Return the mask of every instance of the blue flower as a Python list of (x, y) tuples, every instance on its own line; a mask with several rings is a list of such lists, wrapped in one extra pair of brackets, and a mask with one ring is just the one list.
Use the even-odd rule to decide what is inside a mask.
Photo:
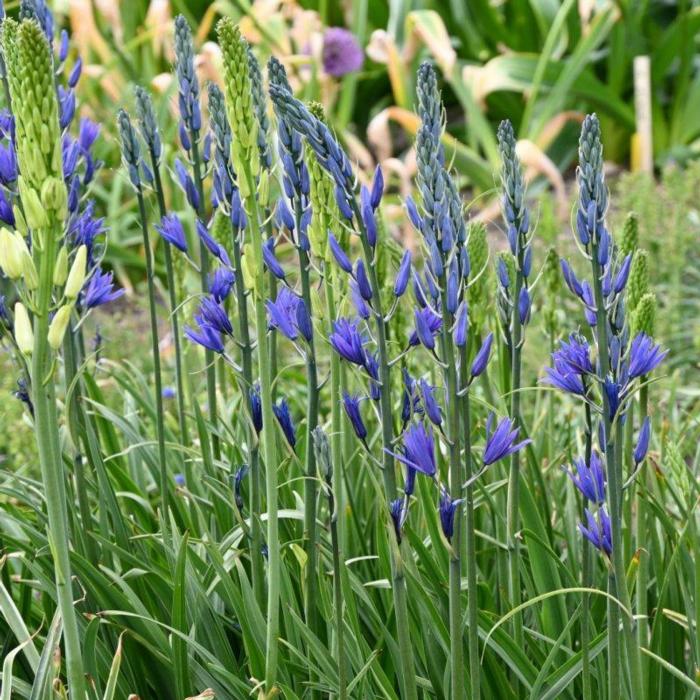
[(233, 272), (224, 266), (218, 268), (209, 276), (208, 283), (208, 288), (210, 293), (216, 301), (221, 302), (227, 298), (231, 291), (235, 282), (235, 276)]
[(403, 463), (410, 469), (414, 469), (430, 477), (434, 476), (436, 472), (436, 465), (433, 432), (431, 427), (426, 428), (424, 422), (418, 422), (409, 427), (404, 433), (401, 453), (395, 455), (397, 459)]
[(525, 324), (529, 320), (530, 310), (530, 297), (528, 289), (524, 286), (523, 286), (520, 291), (518, 303), (518, 311), (520, 323)]
[(396, 278), (394, 286), (394, 295), (398, 298), (402, 296), (405, 292), (409, 281), (411, 269), (411, 252), (406, 250), (402, 258)]
[(249, 403), (252, 421), (255, 429), (258, 434), (261, 432), (263, 425), (262, 402), (261, 404), (260, 388), (259, 383), (256, 382), (253, 387), (249, 391)]
[(422, 231), (423, 225), (423, 221), (419, 213), (416, 205), (413, 199), (409, 195), (405, 201), (407, 212), (410, 220), (413, 225), (418, 231)]
[(179, 218), (173, 213), (164, 216), (159, 224), (154, 226), (163, 239), (180, 250), (186, 253), (188, 248), (184, 228)]
[(631, 344), (629, 358), (629, 378), (632, 379), (648, 374), (652, 371), (664, 360), (669, 351), (662, 351), (660, 345), (655, 345), (652, 339), (644, 333), (639, 333), (633, 340)]
[(13, 393), (14, 396), (25, 405), (30, 415), (34, 417), (34, 408), (26, 380), (22, 377), (17, 379), (17, 388)]
[(341, 318), (333, 322), (333, 333), (330, 334), (329, 339), (330, 344), (339, 355), (351, 363), (361, 366), (365, 366), (366, 356), (363, 340), (359, 330), (359, 320), (352, 321), (346, 318)]
[(620, 294), (624, 289), (627, 283), (629, 277), (633, 255), (629, 254), (624, 259), (615, 277), (613, 287), (615, 294)]
[(3, 185), (8, 186), (16, 181), (18, 173), (18, 167), (15, 149), (13, 143), (9, 141), (8, 146), (0, 145), (0, 181)]
[(174, 476), (174, 480), (177, 486), (180, 487), (184, 487), (186, 483), (185, 476), (181, 473), (176, 473)]
[(639, 465), (644, 459), (648, 451), (651, 434), (651, 423), (650, 419), (647, 415), (642, 424), (635, 449), (633, 454), (635, 465)]
[(278, 403), (273, 406), (273, 411), (282, 430), (290, 446), (294, 449), (296, 442), (296, 430), (290, 413), (288, 404), (286, 399), (282, 398)]
[(623, 386), (615, 380), (611, 374), (608, 374), (603, 383), (603, 390), (607, 398), (609, 411), (608, 410), (609, 420), (613, 420), (617, 412), (621, 402)]
[(167, 386), (162, 389), (161, 395), (163, 399), (169, 400), (176, 397), (177, 393), (174, 387)]
[(346, 413), (350, 421), (354, 431), (358, 438), (364, 442), (367, 436), (367, 429), (364, 423), (361, 415), (360, 406), (361, 398), (357, 396), (353, 396), (344, 391), (343, 394), (343, 405)]
[(234, 491), (234, 499), (237, 507), (241, 512), (244, 507), (244, 501), (241, 492), (242, 483), (249, 470), (247, 464), (242, 464), (235, 472), (233, 477)]
[(180, 159), (175, 159), (174, 164), (177, 180), (185, 194), (189, 203), (195, 211), (199, 210), (200, 201), (198, 192), (195, 186), (194, 181), (187, 171), (184, 165)]
[(422, 404), (427, 416), (434, 425), (439, 426), (442, 424), (442, 417), (440, 407), (435, 397), (435, 387), (431, 386), (426, 380), (422, 379), (419, 382), (419, 386), (422, 399)]
[(117, 299), (124, 294), (124, 289), (114, 289), (113, 276), (112, 272), (102, 272), (99, 268), (95, 270), (83, 292), (82, 304), (85, 308), (90, 309), (108, 303)]
[(601, 507), (597, 512), (597, 518), (586, 508), (585, 512), (587, 524), (579, 523), (579, 530), (596, 548), (602, 551), (609, 556), (612, 551), (612, 540), (611, 523), (605, 507)]
[(574, 459), (574, 465), (576, 469), (576, 473), (568, 469), (564, 469), (573, 483), (588, 501), (597, 504), (601, 504), (605, 502), (605, 488), (606, 480), (602, 462), (600, 458), (596, 452), (591, 452), (590, 464), (586, 464), (585, 460), (581, 457)]
[(205, 224), (201, 220), (197, 219), (196, 228), (198, 235), (211, 254), (227, 267), (231, 266), (230, 260), (226, 251), (223, 247), (216, 242), (210, 234)]
[(493, 420), (493, 414), (490, 414), (487, 426), (486, 445), (483, 456), (483, 461), (484, 465), (490, 465), (518, 451), (532, 441), (528, 439), (516, 443), (519, 432), (519, 428), (513, 428), (514, 421), (509, 418), (503, 418), (498, 424), (495, 431), (491, 434), (491, 427)]
[(406, 500), (403, 498), (398, 498), (390, 502), (390, 514), (398, 543), (401, 544), (403, 527), (405, 523), (408, 513)]
[(266, 304), (269, 320), (269, 324), (270, 328), (276, 328), (292, 341), (297, 339), (298, 335), (297, 320), (297, 310), (298, 306), (301, 301), (299, 297), (287, 287), (282, 287), (279, 292), (275, 301), (268, 300)]
[(275, 255), (275, 242), (274, 238), (270, 237), (264, 243), (262, 247), (263, 261), (270, 272), (276, 277), (281, 280), (285, 280), (285, 273)]
[(442, 489), (440, 497), (439, 510), (439, 515), (442, 529), (445, 536), (448, 541), (452, 539), (454, 532), (454, 524), (455, 514), (463, 499), (452, 499), (446, 490)]
[(211, 351), (221, 354), (224, 352), (224, 344), (222, 335), (220, 331), (205, 322), (200, 316), (196, 316), (195, 319), (199, 325), (199, 329), (193, 328), (189, 326), (185, 326), (185, 336), (191, 341), (202, 346)]
[(472, 380), (481, 375), (488, 365), (493, 341), (493, 333), (489, 333), (475, 357), (472, 363), (471, 370), (471, 376)]
[(415, 346), (421, 343), (431, 351), (435, 346), (435, 342), (434, 337), (440, 330), (442, 326), (442, 318), (429, 307), (424, 308), (415, 310), (414, 314), (415, 322), (415, 327), (409, 338), (409, 345)]
[(333, 234), (334, 233), (328, 232), (328, 239), (331, 251), (340, 268), (348, 274), (352, 273), (352, 264), (346, 254)]
[(0, 220), (9, 226), (14, 228), (15, 224), (15, 218), (12, 206), (1, 187), (0, 189)]
[(293, 231), (295, 227), (295, 220), (293, 215), (289, 208), (285, 197), (280, 197), (278, 201), (276, 210), (278, 226), (281, 228), (285, 226), (288, 230)]
[(362, 296), (366, 301), (370, 301), (372, 298), (372, 290), (366, 271), (364, 264), (362, 260), (358, 260), (355, 269), (355, 279), (357, 283), (359, 291)]
[(505, 260), (499, 256), (497, 264), (497, 272), (500, 284), (505, 289), (509, 288), (510, 282), (510, 277), (508, 269)]
[(199, 309), (199, 317), (205, 323), (224, 335), (233, 336), (233, 326), (225, 310), (218, 301), (211, 297), (205, 297), (201, 302)]
[(460, 305), (457, 311), (453, 334), (455, 345), (460, 348), (466, 345), (468, 334), (469, 323), (468, 306), (465, 299)]
[(382, 199), (384, 188), (384, 182), (383, 173), (381, 168), (378, 164), (375, 171), (370, 194), (370, 203), (373, 209), (377, 209)]
[(371, 310), (361, 293), (359, 286), (354, 277), (350, 282), (351, 299), (359, 316), (363, 319), (369, 319), (371, 314)]

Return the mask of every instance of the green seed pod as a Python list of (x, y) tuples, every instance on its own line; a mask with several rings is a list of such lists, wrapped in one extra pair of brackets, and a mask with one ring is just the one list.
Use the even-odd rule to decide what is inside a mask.
[(31, 323), (25, 306), (21, 302), (16, 302), (14, 309), (14, 317), (15, 339), (20, 352), (26, 355), (32, 355), (34, 344), (34, 336)]
[(647, 251), (643, 249), (637, 249), (634, 254), (627, 287), (627, 308), (629, 312), (633, 312), (637, 307), (642, 297), (648, 292), (649, 286), (648, 257)]
[(72, 309), (72, 304), (67, 304), (60, 307), (54, 316), (49, 326), (48, 335), (48, 343), (53, 350), (59, 350), (62, 344), (65, 333), (69, 323)]
[(64, 286), (68, 275), (68, 252), (66, 247), (62, 246), (58, 253), (54, 267), (53, 278), (53, 284), (58, 287)]
[(654, 293), (648, 292), (641, 297), (637, 306), (632, 315), (632, 333), (635, 335), (642, 332), (650, 336), (654, 336), (657, 301)]
[(620, 241), (620, 248), (624, 255), (633, 253), (637, 250), (638, 244), (638, 220), (637, 215), (633, 212), (629, 212), (625, 220)]
[(260, 158), (257, 141), (258, 121), (256, 117), (252, 94), (248, 58), (247, 43), (242, 37), (239, 29), (230, 18), (226, 17), (217, 22), (217, 32), (223, 59), (223, 75), (226, 98), (227, 113), (233, 135), (231, 154), (234, 167), (239, 176), (238, 182), (242, 198), (246, 199), (252, 195), (256, 185), (256, 178), (260, 171)]
[(84, 284), (86, 273), (87, 249), (86, 245), (81, 245), (78, 249), (72, 264), (66, 283), (64, 293), (68, 299), (73, 300), (77, 298)]

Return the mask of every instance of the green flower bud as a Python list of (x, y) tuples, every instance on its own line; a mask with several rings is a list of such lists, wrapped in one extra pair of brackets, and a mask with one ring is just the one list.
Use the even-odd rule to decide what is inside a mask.
[(543, 317), (545, 327), (550, 334), (555, 334), (557, 327), (556, 319), (562, 285), (560, 270), (559, 257), (555, 249), (552, 246), (548, 251), (545, 260), (543, 270), (543, 280), (545, 287)]
[(268, 169), (264, 169), (260, 174), (257, 191), (258, 195), (258, 200), (261, 207), (266, 207), (269, 205), (270, 193), (270, 172)]
[(21, 253), (21, 262), (22, 274), (26, 288), (31, 291), (33, 291), (37, 289), (39, 285), (39, 279), (36, 267), (31, 255), (25, 245)]
[(53, 278), (53, 285), (60, 287), (65, 284), (68, 274), (68, 252), (66, 247), (62, 246), (58, 253), (54, 267)]
[(72, 310), (72, 304), (67, 304), (60, 307), (54, 316), (50, 324), (48, 332), (48, 343), (53, 350), (59, 350), (62, 344), (65, 333), (69, 323)]
[(635, 335), (642, 332), (650, 336), (654, 335), (657, 301), (654, 293), (648, 292), (641, 297), (632, 315), (632, 333)]
[(634, 254), (627, 287), (627, 309), (631, 312), (635, 310), (641, 298), (648, 292), (649, 286), (648, 255), (647, 251), (643, 249), (637, 249)]
[(635, 252), (638, 246), (638, 220), (637, 215), (633, 212), (629, 212), (625, 220), (622, 233), (620, 247), (624, 255), (630, 254)]
[(228, 253), (231, 254), (231, 246), (230, 246), (232, 234), (230, 220), (227, 214), (225, 214), (223, 210), (219, 208), (216, 211), (214, 215), (210, 233), (216, 242), (223, 246)]
[(241, 261), (241, 270), (244, 287), (247, 289), (255, 289), (255, 283), (257, 279), (257, 275), (258, 265), (263, 263), (256, 263), (257, 258), (256, 257), (255, 250), (252, 244), (245, 244)]
[(23, 205), (28, 226), (32, 229), (46, 229), (49, 225), (49, 221), (46, 209), (42, 203), (40, 198), (38, 192), (29, 185), (24, 177), (20, 176), (18, 179), (18, 186), (19, 192)]
[(469, 233), (467, 245), (467, 249), (469, 256), (472, 281), (468, 290), (468, 299), (470, 315), (470, 323), (475, 332), (479, 333), (483, 326), (486, 316), (486, 310), (489, 304), (489, 283), (490, 271), (487, 267), (489, 253), (486, 226), (481, 222), (472, 222), (469, 227)]
[(83, 286), (86, 275), (87, 247), (81, 244), (77, 251), (66, 282), (64, 293), (68, 299), (73, 300), (77, 298)]
[(15, 337), (19, 351), (26, 355), (32, 355), (34, 344), (34, 336), (31, 322), (29, 318), (28, 313), (23, 303), (17, 302), (14, 308)]
[(16, 240), (17, 232), (13, 233), (6, 229), (0, 229), (0, 267), (10, 279), (15, 280), (20, 278), (22, 273), (22, 248), (18, 246)]
[(257, 139), (258, 121), (256, 117), (251, 87), (247, 47), (247, 43), (242, 37), (239, 29), (230, 18), (224, 17), (217, 23), (217, 32), (223, 59), (223, 75), (227, 113), (233, 135), (231, 155), (235, 170), (239, 175), (239, 186), (243, 200), (249, 198), (255, 189), (256, 178), (260, 171), (260, 155), (258, 151)]

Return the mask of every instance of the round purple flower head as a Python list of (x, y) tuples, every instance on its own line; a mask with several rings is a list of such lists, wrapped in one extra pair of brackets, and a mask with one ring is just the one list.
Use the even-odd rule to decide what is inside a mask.
[(335, 77), (341, 77), (346, 74), (359, 70), (362, 66), (364, 57), (362, 48), (353, 34), (346, 29), (339, 27), (331, 27), (325, 32), (322, 56), (324, 70), (329, 74)]

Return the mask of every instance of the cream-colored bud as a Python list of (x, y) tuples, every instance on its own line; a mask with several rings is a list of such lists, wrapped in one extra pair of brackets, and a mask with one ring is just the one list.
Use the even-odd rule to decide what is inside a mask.
[(31, 291), (36, 290), (39, 285), (39, 280), (37, 270), (34, 262), (28, 250), (25, 246), (21, 253), (21, 260), (22, 274), (26, 288)]
[(19, 349), (24, 355), (29, 355), (33, 352), (34, 342), (34, 336), (31, 323), (26, 308), (21, 302), (16, 302), (14, 309), (14, 316), (15, 338)]
[(76, 299), (82, 288), (85, 280), (86, 272), (87, 249), (85, 245), (81, 245), (77, 251), (66, 282), (65, 290), (65, 294), (68, 299)]
[(59, 287), (65, 284), (68, 274), (68, 253), (67, 249), (64, 245), (58, 253), (54, 267), (53, 280), (53, 284)]
[(21, 249), (16, 246), (15, 235), (6, 229), (0, 229), (0, 266), (7, 276), (11, 279), (15, 280), (19, 278), (22, 272), (21, 261)]
[(57, 350), (61, 347), (65, 333), (69, 323), (73, 305), (67, 304), (60, 307), (54, 316), (50, 324), (48, 332), (48, 343), (52, 349)]

